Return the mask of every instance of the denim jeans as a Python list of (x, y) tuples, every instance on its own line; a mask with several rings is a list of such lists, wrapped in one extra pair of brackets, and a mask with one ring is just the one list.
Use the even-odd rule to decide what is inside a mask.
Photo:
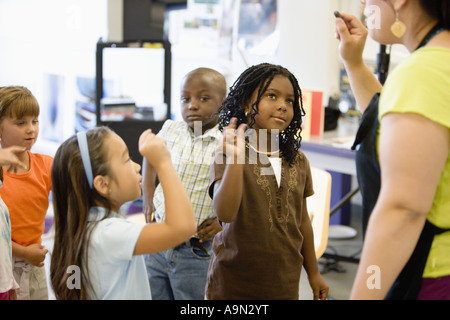
[(146, 265), (150, 283), (150, 287), (153, 300), (203, 300), (205, 295), (206, 278), (212, 251), (211, 241), (206, 241), (203, 245), (208, 252), (208, 255), (200, 249), (191, 245), (188, 240), (187, 242), (174, 248), (158, 253), (145, 256)]

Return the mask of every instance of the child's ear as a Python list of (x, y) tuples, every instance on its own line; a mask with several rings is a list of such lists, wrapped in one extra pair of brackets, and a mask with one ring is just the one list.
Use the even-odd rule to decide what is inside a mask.
[(109, 195), (110, 191), (109, 183), (110, 185), (110, 179), (107, 177), (100, 175), (96, 175), (93, 181), (93, 188), (95, 188), (95, 190), (103, 196), (106, 197)]

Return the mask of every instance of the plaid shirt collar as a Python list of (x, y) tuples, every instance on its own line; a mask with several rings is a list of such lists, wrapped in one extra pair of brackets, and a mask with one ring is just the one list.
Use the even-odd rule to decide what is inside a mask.
[(218, 124), (217, 124), (212, 128), (207, 130), (206, 132), (199, 136), (194, 136), (194, 133), (191, 127), (189, 127), (187, 123), (183, 121), (183, 125), (177, 127), (177, 128), (173, 131), (184, 135), (186, 131), (190, 134), (192, 140), (197, 139), (209, 140), (218, 139), (216, 140), (222, 139), (222, 133), (218, 128)]

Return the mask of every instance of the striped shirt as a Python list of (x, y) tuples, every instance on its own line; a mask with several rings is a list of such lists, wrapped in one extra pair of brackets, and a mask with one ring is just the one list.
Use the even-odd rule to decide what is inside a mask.
[[(213, 208), (211, 199), (208, 194), (208, 190), (210, 183), (209, 175), (210, 165), (213, 160), (213, 152), (219, 145), (222, 139), (222, 134), (219, 130), (217, 125), (213, 128), (207, 131), (202, 135), (195, 136), (192, 130), (185, 121), (179, 121), (167, 120), (157, 135), (165, 139), (168, 149), (170, 150), (173, 164), (177, 172), (191, 202), (194, 212), (197, 224), (200, 225), (204, 220), (216, 217)], [(155, 190), (153, 202), (155, 209), (155, 217), (157, 222), (163, 221), (165, 217), (165, 212), (164, 195), (160, 183)]]

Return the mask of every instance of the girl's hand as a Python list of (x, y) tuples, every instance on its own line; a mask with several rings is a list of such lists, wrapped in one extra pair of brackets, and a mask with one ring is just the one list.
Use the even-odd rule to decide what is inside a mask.
[(321, 273), (318, 273), (312, 276), (309, 276), (309, 282), (311, 287), (313, 291), (313, 296), (314, 300), (326, 300), (328, 296), (329, 289), (328, 285), (320, 274)]
[(142, 133), (139, 139), (139, 151), (141, 155), (147, 159), (154, 168), (158, 171), (158, 168), (160, 165), (168, 162), (171, 163), (171, 156), (169, 151), (166, 145), (166, 141), (152, 133), (151, 128)]
[(231, 163), (244, 164), (245, 154), (245, 132), (247, 125), (242, 123), (236, 131), (237, 118), (231, 118), (230, 125), (225, 128), (223, 138), (223, 150), (227, 158), (232, 159)]
[(336, 18), (336, 38), (340, 41), (339, 50), (340, 55), (342, 59), (345, 63), (360, 63), (363, 58), (363, 53), (368, 32), (366, 28), (363, 24), (358, 18), (354, 16), (349, 14), (341, 13), (342, 18)]

